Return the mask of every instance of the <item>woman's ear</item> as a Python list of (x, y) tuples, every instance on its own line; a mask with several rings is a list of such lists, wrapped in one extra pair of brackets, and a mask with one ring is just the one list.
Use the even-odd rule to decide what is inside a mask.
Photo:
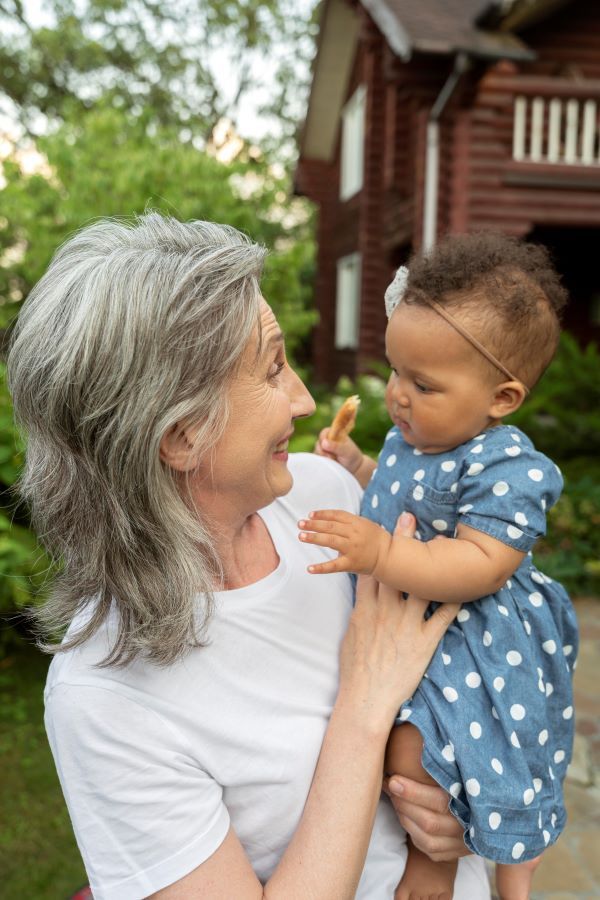
[(197, 454), (194, 447), (193, 437), (187, 428), (176, 422), (163, 436), (160, 443), (160, 455), (161, 461), (173, 469), (180, 472), (188, 472), (196, 468), (198, 463)]
[(525, 387), (520, 381), (513, 380), (499, 384), (495, 387), (489, 414), (493, 419), (501, 419), (516, 411), (522, 405), (527, 393)]

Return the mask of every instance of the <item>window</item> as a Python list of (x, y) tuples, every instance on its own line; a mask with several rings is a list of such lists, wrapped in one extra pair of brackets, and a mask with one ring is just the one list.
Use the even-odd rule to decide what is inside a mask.
[(359, 253), (354, 253), (338, 260), (337, 265), (336, 307), (335, 328), (335, 349), (357, 349), (359, 340), (360, 285), (361, 275), (361, 258)]
[(340, 196), (342, 200), (347, 200), (358, 192), (362, 187), (363, 181), (365, 114), (366, 86), (359, 86), (344, 108), (342, 114), (341, 164), (340, 185)]

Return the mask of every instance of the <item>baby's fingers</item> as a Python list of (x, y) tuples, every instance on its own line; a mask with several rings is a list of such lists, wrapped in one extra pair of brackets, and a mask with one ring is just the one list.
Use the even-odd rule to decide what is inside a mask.
[(330, 533), (318, 533), (311, 531), (301, 531), (299, 534), (300, 541), (318, 546), (326, 547), (337, 551), (341, 553), (346, 550), (348, 545), (347, 538), (342, 535)]
[(308, 572), (311, 574), (328, 574), (340, 572), (346, 572), (350, 571), (349, 564), (344, 556), (340, 556), (326, 563), (316, 564), (308, 566)]
[(342, 510), (317, 510), (309, 513), (309, 518), (310, 520), (309, 527), (312, 527), (315, 522), (336, 522), (348, 525), (352, 523), (353, 519), (358, 518)]

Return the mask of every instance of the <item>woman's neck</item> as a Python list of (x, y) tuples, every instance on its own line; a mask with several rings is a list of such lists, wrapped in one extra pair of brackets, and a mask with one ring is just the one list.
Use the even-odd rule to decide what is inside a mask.
[(213, 522), (213, 530), (217, 552), (222, 562), (225, 582), (218, 587), (222, 590), (231, 590), (247, 586), (256, 582), (273, 572), (279, 563), (279, 558), (270, 534), (264, 521), (256, 512), (242, 520)]

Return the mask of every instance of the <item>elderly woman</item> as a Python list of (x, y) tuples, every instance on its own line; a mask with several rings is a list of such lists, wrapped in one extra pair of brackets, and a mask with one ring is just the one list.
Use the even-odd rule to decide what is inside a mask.
[[(174, 898), (392, 898), (406, 857), (404, 832), (381, 788), (385, 743), (398, 706), (411, 695), (455, 610), (446, 605), (425, 623), (423, 602), (403, 599), (369, 581), (361, 584), (353, 611), (351, 582), (345, 573), (315, 580), (306, 574), (307, 563), (322, 561), (331, 551), (298, 543), (297, 520), (316, 504), (358, 511), (357, 483), (335, 462), (305, 453), (287, 458), (295, 419), (312, 414), (314, 402), (286, 360), (283, 335), (258, 286), (264, 251), (231, 228), (198, 221), (186, 224), (151, 213), (132, 223), (101, 220), (63, 245), (22, 309), (8, 364), (16, 414), (29, 438), (22, 487), (41, 538), (61, 564), (52, 595), (41, 615), (47, 628), (69, 625), (50, 667), (45, 695), (47, 732), (95, 899)], [(395, 779), (400, 817), (416, 844), (436, 858), (453, 858), (465, 852), (442, 790)], [(471, 900), (489, 895), (480, 860), (461, 860), (455, 896)], [(400, 522), (403, 534), (411, 534), (411, 522)]]

